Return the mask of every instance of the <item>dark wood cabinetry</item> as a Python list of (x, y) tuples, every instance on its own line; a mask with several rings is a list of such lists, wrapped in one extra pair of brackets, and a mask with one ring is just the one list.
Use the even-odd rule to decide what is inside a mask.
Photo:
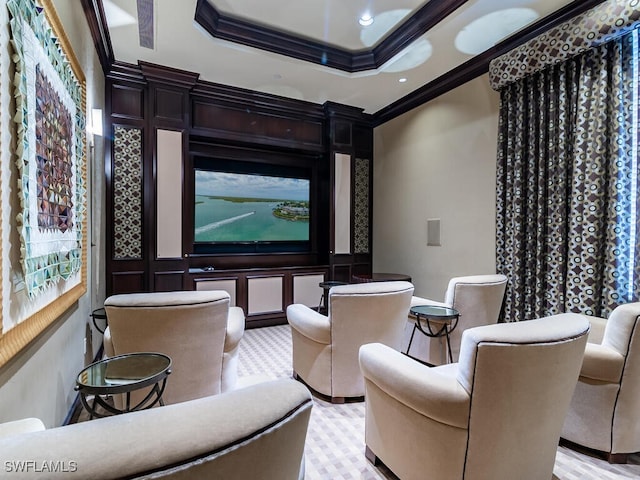
[[(145, 63), (137, 66), (115, 63), (107, 76), (106, 96), (108, 143), (105, 163), (107, 186), (106, 290), (108, 295), (119, 293), (222, 287), (234, 290), (233, 301), (245, 309), (249, 327), (283, 322), (287, 304), (298, 301), (313, 305), (320, 296), (319, 282), (330, 279), (347, 280), (354, 274), (371, 273), (371, 203), (373, 144), (371, 118), (359, 109), (332, 103), (321, 105), (200, 81), (197, 74)], [(199, 157), (213, 161), (251, 162), (276, 168), (300, 167), (309, 173), (311, 193), (310, 240), (305, 251), (278, 251), (204, 254), (194, 251), (194, 163)]]

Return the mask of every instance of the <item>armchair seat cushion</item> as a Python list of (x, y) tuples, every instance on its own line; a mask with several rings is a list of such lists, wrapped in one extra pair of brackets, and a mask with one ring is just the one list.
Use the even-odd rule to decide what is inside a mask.
[(625, 357), (614, 349), (601, 345), (588, 343), (586, 347), (580, 375), (582, 378), (599, 381), (607, 383), (619, 383), (623, 372)]

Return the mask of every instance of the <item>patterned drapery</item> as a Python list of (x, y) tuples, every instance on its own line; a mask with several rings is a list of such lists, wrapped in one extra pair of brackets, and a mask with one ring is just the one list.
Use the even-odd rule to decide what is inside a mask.
[(638, 184), (636, 151), (637, 143), (636, 61), (634, 47), (637, 33), (633, 32), (571, 59), (508, 85), (501, 90), (498, 148), (497, 183), (497, 271), (506, 274), (510, 280), (505, 306), (505, 321), (525, 320), (567, 311), (605, 316), (618, 304), (638, 299), (638, 281), (630, 283), (630, 279), (638, 278), (639, 249), (634, 236), (637, 230)]

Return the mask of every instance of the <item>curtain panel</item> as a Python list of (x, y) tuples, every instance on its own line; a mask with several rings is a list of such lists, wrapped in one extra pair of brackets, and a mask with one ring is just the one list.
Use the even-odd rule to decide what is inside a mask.
[(525, 320), (570, 311), (605, 317), (618, 304), (638, 299), (637, 270), (640, 258), (636, 240), (638, 199), (637, 151), (637, 72), (634, 45), (638, 36), (635, 31), (508, 85), (501, 90), (498, 148), (497, 184), (497, 270), (510, 278), (504, 313), (505, 321)]

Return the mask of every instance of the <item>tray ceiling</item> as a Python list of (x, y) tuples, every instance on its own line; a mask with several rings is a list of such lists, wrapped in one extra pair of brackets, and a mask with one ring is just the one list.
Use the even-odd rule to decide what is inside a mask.
[[(136, 3), (129, 0), (102, 0), (114, 60), (134, 64), (140, 60), (198, 73), (202, 80), (264, 92), (321, 104), (330, 101), (361, 108), (368, 113), (375, 114), (411, 95), (428, 84), (446, 79), (448, 74), (481, 57), (486, 60), (507, 39), (545, 23), (545, 19), (558, 18), (578, 4), (601, 3), (560, 0), (429, 0), (178, 0), (145, 0), (147, 18), (139, 17)], [(152, 49), (140, 45), (139, 18), (146, 23), (146, 38), (152, 32)], [(371, 15), (371, 25), (361, 25), (358, 20), (364, 15)]]

